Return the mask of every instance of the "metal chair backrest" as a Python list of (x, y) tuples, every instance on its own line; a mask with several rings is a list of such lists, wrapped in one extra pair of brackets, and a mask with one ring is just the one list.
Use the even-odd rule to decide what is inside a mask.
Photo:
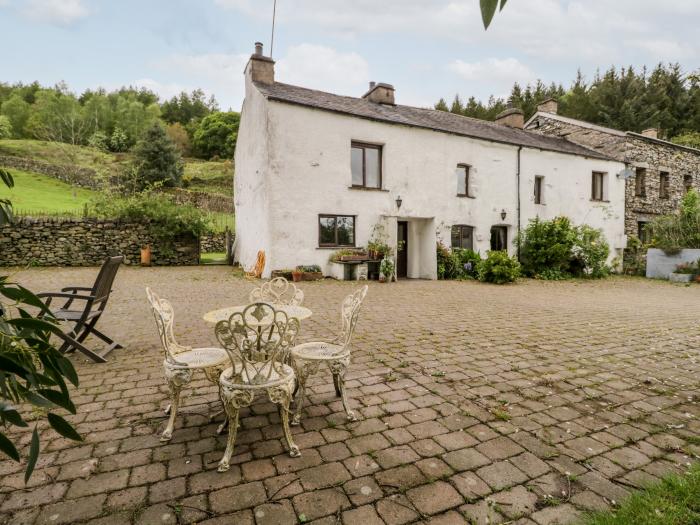
[(165, 354), (165, 358), (168, 363), (178, 365), (183, 365), (176, 360), (176, 355), (189, 349), (178, 344), (173, 333), (174, 317), (174, 310), (171, 303), (167, 300), (161, 298), (147, 286), (146, 294), (151, 305), (159, 335), (160, 340)]
[(341, 329), (340, 333), (336, 339), (336, 342), (346, 348), (348, 347), (356, 326), (359, 315), (360, 308), (368, 291), (368, 286), (366, 285), (345, 297), (341, 305)]
[(243, 311), (232, 314), (228, 320), (219, 321), (215, 327), (215, 334), (218, 340), (229, 356), (234, 374), (228, 380), (232, 382), (245, 385), (264, 385), (284, 375), (284, 364), (299, 332), (300, 326), (298, 319), (290, 317), (284, 312), (267, 303), (258, 302), (247, 306)]
[(277, 277), (264, 283), (259, 287), (252, 290), (249, 295), (249, 300), (251, 303), (260, 302), (265, 302), (274, 305), (288, 305), (299, 306), (303, 303), (304, 297), (303, 291), (283, 277)]
[(124, 259), (124, 255), (108, 257), (102, 265), (92, 289), (92, 294), (94, 298), (94, 308), (100, 310), (104, 310), (112, 290), (112, 286), (118, 270)]

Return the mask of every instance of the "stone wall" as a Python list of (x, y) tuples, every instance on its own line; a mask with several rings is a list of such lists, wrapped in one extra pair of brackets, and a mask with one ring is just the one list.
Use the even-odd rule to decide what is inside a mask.
[(233, 199), (233, 195), (227, 196), (177, 188), (163, 190), (174, 196), (175, 202), (182, 205), (186, 204), (191, 205), (197, 208), (213, 212), (234, 213)]
[(99, 266), (108, 255), (124, 254), (126, 264), (140, 264), (140, 250), (143, 245), (150, 244), (152, 249), (152, 264), (157, 265), (195, 265), (199, 263), (199, 244), (196, 238), (184, 239), (173, 246), (171, 250), (163, 250), (149, 233), (147, 225), (142, 223), (126, 223), (106, 220), (88, 219), (55, 219), (26, 217), (11, 225), (0, 226), (0, 266), (22, 266), (30, 264), (40, 266)]
[[(585, 126), (540, 114), (535, 120), (528, 125), (528, 130), (561, 137), (603, 153), (617, 160), (629, 163), (630, 168), (635, 171), (635, 175), (626, 180), (625, 191), (625, 234), (638, 236), (638, 222), (647, 222), (657, 216), (675, 212), (685, 192), (685, 176), (692, 177), (692, 186), (700, 192), (700, 151), (671, 144), (665, 141), (642, 136), (638, 134), (612, 130), (598, 126), (587, 124)], [(636, 196), (636, 168), (646, 169), (644, 195)], [(669, 198), (660, 198), (660, 172), (667, 172), (669, 176)]]
[(70, 184), (86, 188), (97, 189), (101, 188), (101, 181), (96, 171), (89, 168), (67, 165), (54, 164), (22, 157), (6, 156), (0, 156), (0, 166), (7, 168), (12, 168), (25, 171), (35, 172), (49, 176)]
[(212, 253), (216, 252), (220, 253), (226, 251), (225, 243), (226, 239), (226, 235), (223, 231), (214, 233), (206, 234), (200, 238), (200, 249), (201, 253)]

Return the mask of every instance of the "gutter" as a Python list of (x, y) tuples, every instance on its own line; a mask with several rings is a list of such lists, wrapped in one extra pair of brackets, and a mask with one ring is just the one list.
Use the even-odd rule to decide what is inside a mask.
[[(519, 237), (521, 229), (521, 194), (520, 190), (521, 168), (521, 151), (523, 146), (518, 146), (517, 152), (516, 173), (516, 180), (517, 202), (517, 236)], [(518, 242), (517, 247), (517, 259), (520, 260), (520, 246)]]

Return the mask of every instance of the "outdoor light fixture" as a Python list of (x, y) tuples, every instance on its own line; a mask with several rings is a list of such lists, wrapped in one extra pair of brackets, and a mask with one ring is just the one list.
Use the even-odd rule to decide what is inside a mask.
[(505, 220), (507, 215), (507, 211), (506, 213), (505, 209), (502, 209), (501, 214), (501, 218), (504, 222)]
[(395, 200), (398, 209), (400, 209), (402, 204), (402, 200), (400, 196), (400, 195), (396, 198), (396, 202)]

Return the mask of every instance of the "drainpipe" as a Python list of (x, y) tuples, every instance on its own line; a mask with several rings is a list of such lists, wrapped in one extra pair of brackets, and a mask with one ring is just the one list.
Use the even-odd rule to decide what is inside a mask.
[[(518, 146), (517, 152), (516, 173), (517, 200), (517, 235), (519, 235), (521, 230), (521, 197), (520, 186), (521, 164), (521, 154), (522, 146)], [(518, 243), (517, 248), (517, 257), (520, 261), (520, 247)]]

